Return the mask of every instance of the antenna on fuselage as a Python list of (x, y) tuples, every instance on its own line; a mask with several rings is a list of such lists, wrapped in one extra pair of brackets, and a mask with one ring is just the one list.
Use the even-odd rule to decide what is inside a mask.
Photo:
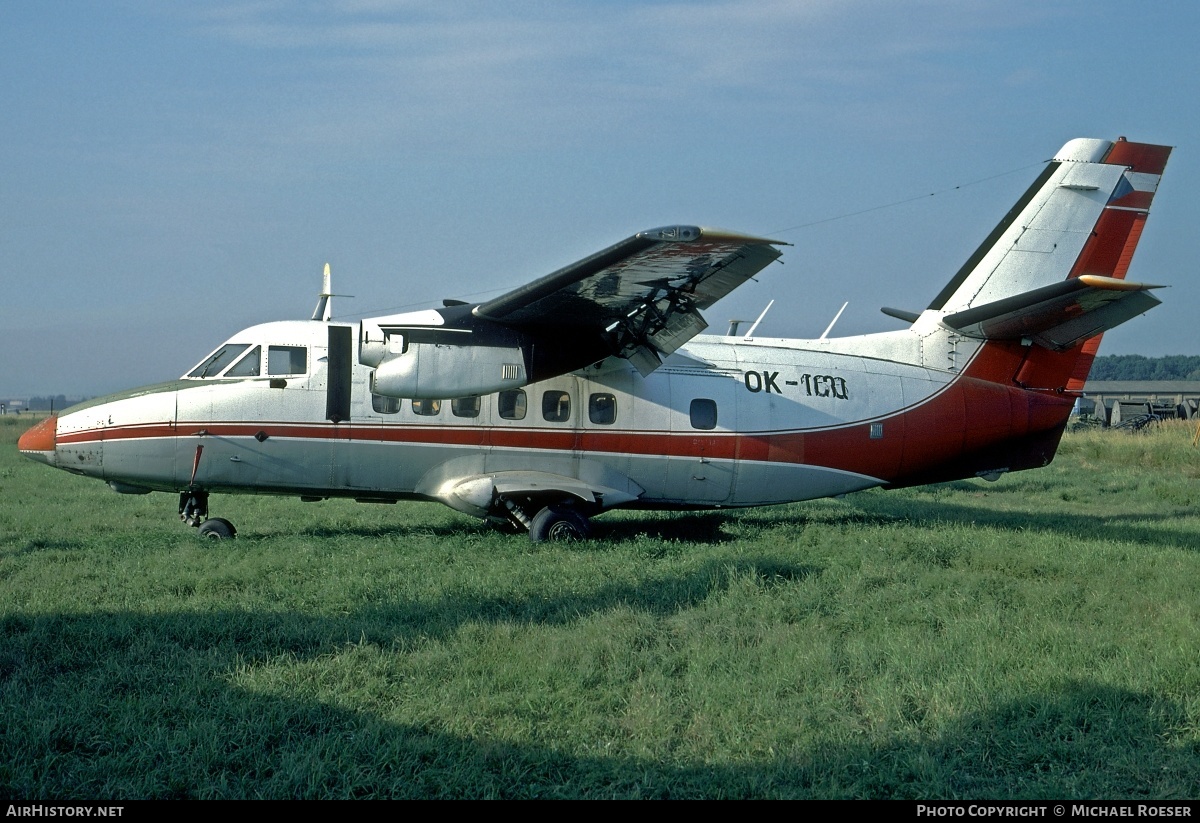
[(846, 301), (835, 315), (827, 327), (818, 339), (826, 339), (830, 331), (831, 331), (845, 309), (848, 305), (848, 301)]
[(325, 263), (323, 277), (323, 286), (311, 319), (327, 322), (330, 320), (332, 306), (331, 275), (329, 263)]
[(768, 303), (764, 309), (760, 314), (746, 334), (743, 339), (746, 340), (751, 340), (755, 331), (775, 301), (772, 298)]
[(323, 275), (323, 286), (311, 319), (315, 321), (320, 321), (327, 322), (331, 319), (332, 307), (332, 296), (353, 297), (350, 295), (336, 295), (332, 293), (331, 286), (331, 280), (330, 263), (325, 263)]

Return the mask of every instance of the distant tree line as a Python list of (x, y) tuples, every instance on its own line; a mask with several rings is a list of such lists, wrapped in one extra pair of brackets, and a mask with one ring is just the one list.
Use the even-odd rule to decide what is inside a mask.
[(67, 407), (69, 404), (65, 395), (60, 394), (52, 397), (37, 396), (29, 398), (28, 407), (31, 410), (60, 410)]
[(1200, 380), (1200, 356), (1175, 355), (1156, 358), (1150, 358), (1140, 355), (1109, 355), (1096, 357), (1087, 379), (1096, 380), (1152, 381), (1171, 380)]

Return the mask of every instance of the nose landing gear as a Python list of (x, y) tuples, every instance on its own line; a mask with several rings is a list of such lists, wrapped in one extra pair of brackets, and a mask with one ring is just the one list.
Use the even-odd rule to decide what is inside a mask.
[(236, 537), (237, 532), (234, 526), (230, 521), (223, 518), (208, 518), (208, 492), (192, 489), (180, 493), (179, 510), (180, 519), (188, 525), (197, 528), (201, 536), (208, 539), (231, 539)]
[(198, 445), (195, 453), (190, 481), (187, 490), (180, 493), (178, 512), (181, 520), (191, 527), (198, 528), (200, 535), (207, 539), (231, 539), (236, 537), (236, 529), (231, 522), (223, 518), (208, 518), (208, 493), (196, 487), (195, 481), (204, 446)]

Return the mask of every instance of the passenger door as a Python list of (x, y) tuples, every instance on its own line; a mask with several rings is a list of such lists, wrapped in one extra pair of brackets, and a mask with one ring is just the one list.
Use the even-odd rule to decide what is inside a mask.
[(701, 373), (676, 373), (671, 376), (672, 420), (671, 448), (668, 460), (667, 497), (683, 504), (715, 505), (729, 500), (736, 471), (736, 378), (728, 373), (714, 370)]

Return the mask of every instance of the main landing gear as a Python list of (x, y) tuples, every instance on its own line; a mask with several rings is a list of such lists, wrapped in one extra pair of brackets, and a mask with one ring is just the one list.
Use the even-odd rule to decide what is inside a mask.
[[(504, 507), (503, 516), (495, 519), (507, 522), (521, 529), (527, 529), (532, 542), (586, 540), (590, 535), (590, 523), (586, 514), (569, 499), (545, 505), (530, 498), (518, 499), (503, 497), (500, 501)], [(529, 512), (535, 512), (530, 518)]]
[(231, 539), (236, 537), (236, 529), (231, 522), (223, 518), (208, 518), (208, 493), (202, 490), (192, 489), (180, 492), (179, 511), (180, 519), (188, 525), (197, 528), (201, 536), (207, 539)]

